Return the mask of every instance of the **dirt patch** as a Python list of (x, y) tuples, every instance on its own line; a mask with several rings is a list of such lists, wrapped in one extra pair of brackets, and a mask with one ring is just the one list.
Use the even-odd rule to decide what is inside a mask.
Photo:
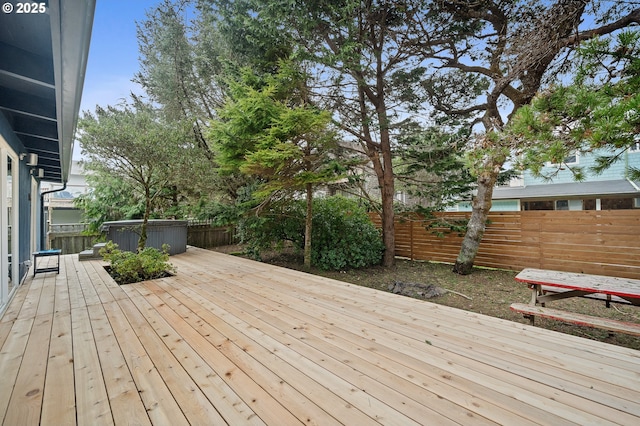
[[(446, 290), (443, 295), (428, 298), (428, 301), (526, 324), (530, 321), (509, 309), (510, 303), (529, 303), (531, 291), (524, 285), (515, 281), (516, 272), (511, 271), (476, 268), (471, 275), (463, 276), (451, 273), (452, 265), (446, 264), (397, 259), (395, 266), (390, 268), (376, 267), (355, 270), (339, 271), (325, 271), (313, 268), (310, 273), (389, 292), (399, 289), (396, 283), (418, 284), (409, 287), (414, 290), (424, 285), (425, 291), (413, 291), (410, 297), (425, 299), (431, 295), (427, 289), (436, 287)], [(617, 304), (613, 304), (607, 309), (604, 302), (582, 298), (573, 298), (553, 302), (552, 307), (579, 313), (636, 323), (640, 323), (640, 307)], [(543, 328), (640, 350), (640, 338), (622, 334), (610, 335), (607, 331), (563, 323), (558, 321), (536, 318), (536, 325)], [(261, 261), (297, 270), (303, 270), (302, 260), (301, 256), (292, 251), (267, 253)], [(242, 252), (242, 246), (222, 246), (213, 250), (229, 254), (238, 254)]]

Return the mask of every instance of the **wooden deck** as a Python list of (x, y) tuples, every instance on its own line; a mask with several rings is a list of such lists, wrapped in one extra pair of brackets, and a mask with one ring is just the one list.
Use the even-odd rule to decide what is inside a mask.
[(492, 424), (522, 425), (535, 424), (640, 424), (640, 352), (450, 308), (191, 247), (187, 253), (171, 257), (179, 272), (175, 277), (118, 287), (105, 272), (100, 261), (79, 262), (76, 256), (62, 256), (62, 272), (29, 276), (0, 321), (0, 418), (4, 425), (195, 424), (331, 425)]

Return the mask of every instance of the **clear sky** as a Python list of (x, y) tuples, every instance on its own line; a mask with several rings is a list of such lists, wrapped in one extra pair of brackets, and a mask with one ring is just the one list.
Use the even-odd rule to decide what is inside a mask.
[(81, 105), (81, 112), (87, 110), (94, 111), (96, 106), (116, 105), (122, 99), (128, 98), (130, 92), (142, 93), (142, 89), (131, 81), (134, 75), (138, 70), (138, 46), (136, 36), (136, 21), (141, 21), (145, 19), (145, 11), (160, 3), (162, 0), (97, 0), (92, 36)]

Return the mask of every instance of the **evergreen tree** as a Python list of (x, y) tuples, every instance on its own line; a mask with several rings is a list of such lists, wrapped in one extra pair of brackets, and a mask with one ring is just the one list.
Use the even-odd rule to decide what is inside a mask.
[(289, 64), (283, 64), (277, 75), (267, 75), (262, 82), (247, 70), (244, 80), (232, 86), (232, 94), (225, 107), (219, 111), (220, 121), (213, 123), (208, 136), (216, 150), (217, 159), (223, 170), (229, 173), (236, 171), (258, 179), (260, 187), (253, 193), (259, 202), (258, 211), (274, 200), (291, 199), (299, 192), (305, 193), (307, 210), (305, 232), (304, 258), (307, 269), (311, 266), (311, 243), (313, 190), (317, 185), (326, 184), (337, 179), (340, 167), (332, 154), (337, 146), (334, 133), (330, 129), (331, 116), (326, 112), (319, 110), (309, 103), (306, 93), (305, 77)]
[[(541, 176), (543, 163), (558, 164), (558, 168), (567, 166), (563, 163), (564, 159), (576, 152), (589, 152), (595, 150), (600, 152), (590, 172), (600, 174), (623, 157), (626, 150), (639, 142), (640, 124), (640, 33), (636, 31), (624, 31), (611, 38), (596, 39), (583, 44), (579, 52), (580, 63), (576, 77), (571, 85), (558, 85), (540, 93), (534, 98), (531, 104), (520, 109), (512, 120), (509, 131), (515, 137), (520, 139), (518, 160), (519, 167), (529, 169), (536, 175)], [(571, 170), (576, 180), (582, 180), (585, 176), (583, 168), (573, 166)], [(640, 181), (640, 170), (630, 167), (626, 177)]]

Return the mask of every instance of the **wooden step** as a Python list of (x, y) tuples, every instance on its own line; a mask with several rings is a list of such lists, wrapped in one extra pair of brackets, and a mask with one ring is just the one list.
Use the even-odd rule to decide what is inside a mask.
[(92, 249), (88, 249), (88, 250), (81, 251), (78, 255), (78, 259), (81, 261), (89, 260), (93, 260), (97, 258), (96, 257)]
[(528, 315), (537, 316), (579, 325), (602, 329), (610, 331), (640, 336), (640, 324), (632, 323), (575, 313), (566, 311), (520, 303), (513, 303), (510, 307), (511, 310)]
[(98, 244), (94, 244), (94, 245), (92, 250), (95, 257), (101, 258), (99, 251), (106, 246), (106, 243), (96, 243)]
[(94, 244), (94, 245), (91, 249), (85, 250), (79, 253), (78, 257), (80, 261), (89, 260), (102, 259), (102, 257), (99, 252), (106, 244), (107, 243), (96, 243), (98, 244)]

